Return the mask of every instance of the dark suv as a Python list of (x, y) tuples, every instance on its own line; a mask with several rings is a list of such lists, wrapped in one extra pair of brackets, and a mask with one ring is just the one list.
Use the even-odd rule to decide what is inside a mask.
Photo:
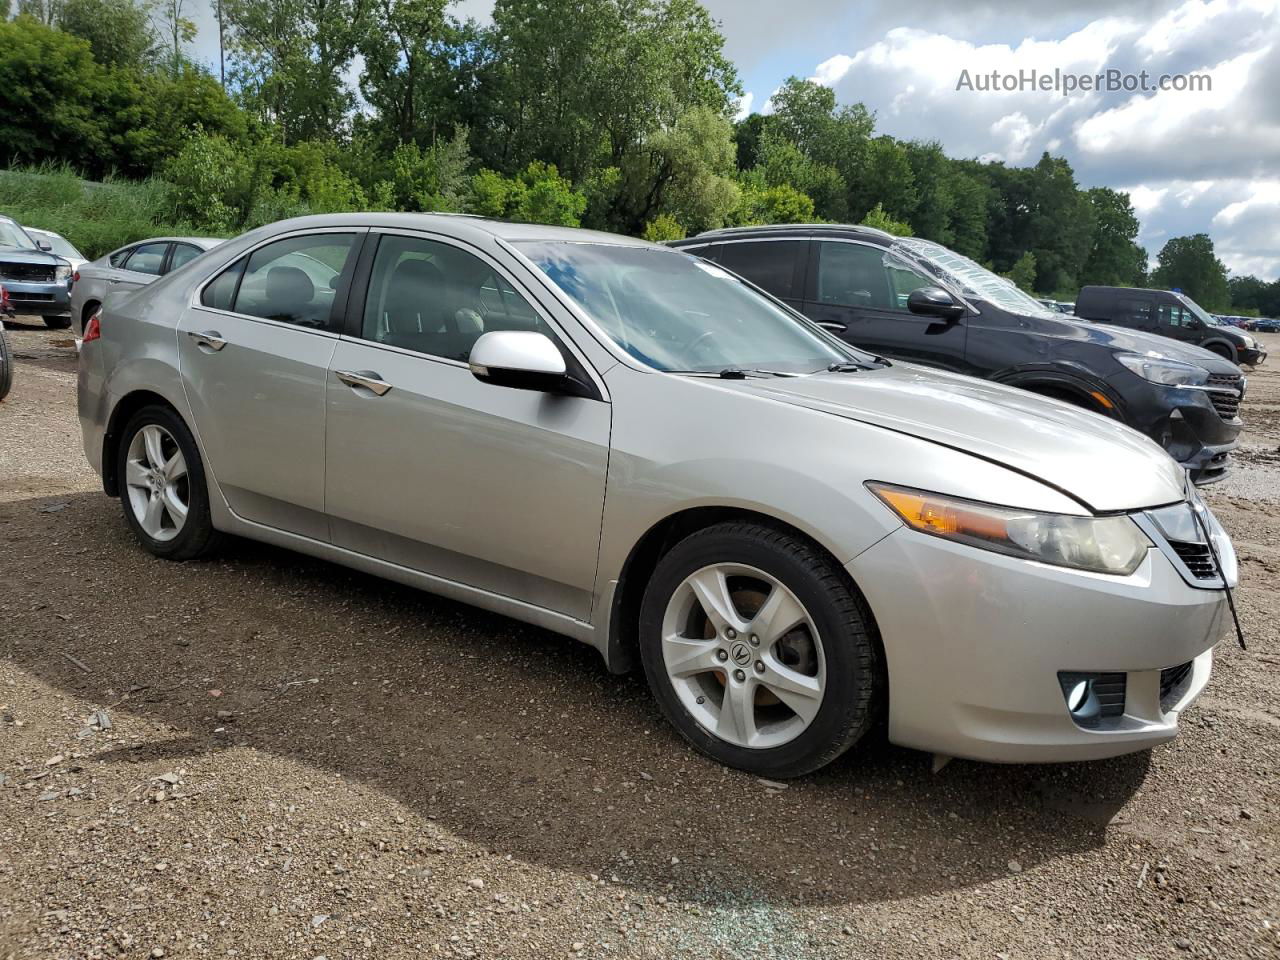
[(795, 225), (725, 229), (706, 233), (671, 244), (715, 262), (749, 280), (854, 345), (885, 356), (995, 380), (1068, 402), (1119, 420), (1155, 439), (1202, 484), (1222, 477), (1242, 426), (1238, 413), (1246, 382), (1236, 365), (1201, 348), (1149, 334), (1071, 319), (1048, 309), (1007, 280), (936, 243), (915, 238), (900, 238), (865, 226)]
[(1219, 321), (1182, 293), (1157, 289), (1087, 286), (1080, 291), (1076, 306), (1077, 317), (1157, 334), (1187, 343), (1198, 345), (1236, 363), (1258, 365), (1266, 359), (1266, 353), (1254, 339), (1233, 325)]

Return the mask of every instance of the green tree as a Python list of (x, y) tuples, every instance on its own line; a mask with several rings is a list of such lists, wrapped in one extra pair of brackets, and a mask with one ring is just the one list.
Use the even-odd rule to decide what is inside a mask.
[(1230, 304), (1230, 292), (1225, 265), (1216, 257), (1212, 239), (1207, 234), (1199, 233), (1191, 236), (1171, 238), (1161, 250), (1151, 280), (1154, 287), (1180, 290), (1207, 310), (1218, 311), (1226, 309)]
[(111, 68), (129, 67), (141, 70), (151, 65), (157, 54), (158, 38), (152, 24), (150, 6), (133, 0), (63, 0), (58, 26), (61, 30), (88, 41), (94, 60), (100, 65)]
[(423, 150), (413, 142), (400, 145), (392, 154), (390, 174), (390, 194), (397, 209), (411, 211), (461, 212), (465, 206), (469, 181), (467, 174), (471, 161), (466, 130), (458, 128), (451, 139), (443, 139)]
[(1065, 159), (1052, 157), (1046, 152), (1029, 174), (1029, 208), (1026, 214), (1031, 243), (1029, 248), (1034, 252), (1037, 272), (1037, 290), (1052, 291), (1076, 289), (1090, 251), (1094, 213), (1089, 200), (1077, 187), (1072, 169)]
[(731, 215), (730, 222), (736, 226), (745, 226), (784, 223), (809, 223), (815, 219), (814, 201), (808, 195), (787, 184), (767, 186), (757, 178), (746, 178), (743, 184), (739, 204)]
[(355, 101), (343, 78), (359, 39), (367, 28), (370, 0), (223, 0), (223, 15), (228, 27), (228, 41), (233, 77), (245, 102), (266, 122), (275, 125), (282, 143), (335, 136), (342, 131)]
[(865, 161), (850, 184), (849, 213), (859, 220), (878, 204), (894, 219), (905, 220), (917, 205), (917, 193), (909, 157), (904, 147), (892, 138), (883, 136), (871, 140), (867, 148)]
[(1017, 286), (1025, 292), (1034, 293), (1037, 274), (1037, 259), (1033, 251), (1027, 251), (1016, 261), (1011, 270), (1006, 276)]
[(913, 230), (909, 223), (892, 219), (885, 212), (881, 204), (877, 204), (862, 221), (863, 225), (879, 229), (898, 236), (913, 236)]
[(1081, 275), (1080, 285), (1125, 286), (1141, 286), (1145, 283), (1147, 252), (1136, 242), (1140, 226), (1127, 194), (1102, 187), (1090, 189), (1086, 194), (1093, 211), (1093, 228), (1090, 251)]
[(22, 13), (14, 20), (0, 23), (0, 162), (7, 166), (53, 161), (66, 162), (83, 171), (102, 173), (113, 166), (109, 143), (110, 126), (120, 107), (129, 105), (129, 90), (122, 87), (116, 73), (100, 69), (94, 62), (88, 41), (49, 27)]
[(482, 169), (472, 179), (470, 185), (471, 194), (467, 206), (469, 212), (513, 221), (543, 223), (564, 226), (579, 226), (581, 217), (587, 205), (587, 198), (560, 175), (554, 166), (534, 161), (515, 177), (507, 178), (492, 170)]
[(671, 216), (667, 214), (661, 214), (646, 225), (642, 235), (643, 239), (653, 242), (664, 243), (685, 238), (688, 234), (683, 226)]

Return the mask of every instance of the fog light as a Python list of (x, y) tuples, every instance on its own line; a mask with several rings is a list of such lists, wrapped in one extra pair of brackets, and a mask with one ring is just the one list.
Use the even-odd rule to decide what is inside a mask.
[(1095, 724), (1102, 715), (1102, 704), (1095, 687), (1099, 674), (1069, 673), (1059, 673), (1060, 684), (1068, 710), (1072, 718), (1077, 724), (1089, 726)]

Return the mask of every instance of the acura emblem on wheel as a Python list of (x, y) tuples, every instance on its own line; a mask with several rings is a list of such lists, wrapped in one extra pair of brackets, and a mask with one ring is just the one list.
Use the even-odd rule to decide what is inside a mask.
[(743, 666), (749, 663), (752, 657), (751, 649), (745, 644), (740, 642), (735, 644), (731, 649), (731, 656), (735, 664)]

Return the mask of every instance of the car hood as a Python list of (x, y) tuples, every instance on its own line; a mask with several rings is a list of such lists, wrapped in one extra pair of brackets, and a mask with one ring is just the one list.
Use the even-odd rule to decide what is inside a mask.
[(25, 263), (45, 265), (57, 265), (64, 262), (60, 257), (48, 252), (0, 246), (0, 260), (10, 263)]
[[(903, 433), (965, 452), (1033, 477), (1065, 493), (1096, 512), (1127, 511), (1175, 502), (1185, 498), (1185, 471), (1150, 439), (1116, 421), (1011, 387), (905, 364), (888, 368), (862, 372), (737, 381), (741, 389), (777, 400)], [(945, 478), (939, 478), (939, 487), (945, 489)]]
[(1086, 320), (1064, 318), (1060, 320), (1055, 319), (1050, 322), (1054, 325), (1053, 335), (1095, 343), (1119, 351), (1139, 353), (1154, 353), (1164, 357), (1196, 365), (1214, 374), (1238, 374), (1238, 368), (1232, 363), (1204, 348), (1160, 335)]

